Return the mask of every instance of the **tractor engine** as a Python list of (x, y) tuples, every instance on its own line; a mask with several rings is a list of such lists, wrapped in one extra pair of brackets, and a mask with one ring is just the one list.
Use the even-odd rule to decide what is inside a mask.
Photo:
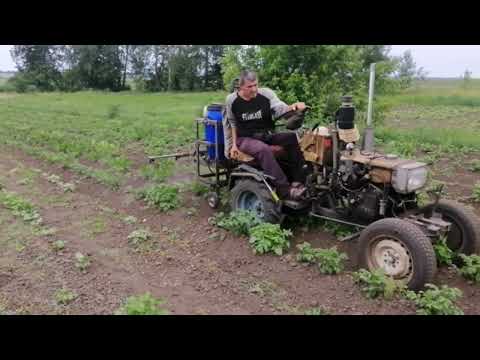
[(323, 207), (327, 204), (330, 209), (361, 222), (369, 223), (382, 217), (394, 215), (395, 211), (400, 211), (415, 202), (415, 191), (423, 187), (427, 179), (427, 171), (426, 164), (410, 160), (401, 159), (394, 155), (386, 155), (361, 150), (359, 145), (360, 135), (354, 121), (355, 115), (355, 109), (350, 96), (343, 96), (342, 105), (335, 114), (335, 123), (328, 128), (324, 127), (318, 127), (306, 132), (300, 141), (300, 145), (306, 161), (310, 163), (313, 169), (311, 181)]

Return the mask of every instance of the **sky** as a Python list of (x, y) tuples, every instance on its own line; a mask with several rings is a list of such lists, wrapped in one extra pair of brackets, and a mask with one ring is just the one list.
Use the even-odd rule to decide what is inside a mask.
[[(392, 45), (390, 55), (402, 55), (405, 51), (410, 49), (417, 67), (423, 67), (428, 73), (428, 77), (460, 77), (467, 69), (472, 72), (472, 77), (476, 78), (480, 78), (480, 45)], [(12, 45), (0, 45), (0, 71), (10, 71), (15, 70), (15, 65), (11, 59), (9, 51)]]

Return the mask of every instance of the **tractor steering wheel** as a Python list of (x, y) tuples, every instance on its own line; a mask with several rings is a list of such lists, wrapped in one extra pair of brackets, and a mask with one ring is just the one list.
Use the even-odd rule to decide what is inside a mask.
[(285, 122), (276, 125), (279, 126), (285, 126), (290, 130), (296, 130), (302, 127), (302, 126), (304, 122), (304, 117), (307, 111), (311, 109), (311, 107), (307, 106), (306, 107), (306, 108), (302, 110), (292, 110), (285, 113), (278, 117), (277, 120), (285, 120)]
[(311, 110), (311, 108), (310, 106), (306, 106), (305, 109), (301, 110), (291, 110), (287, 112), (286, 112), (278, 117), (277, 120), (281, 120), (289, 117), (296, 113), (298, 113), (304, 115), (305, 115), (307, 111)]

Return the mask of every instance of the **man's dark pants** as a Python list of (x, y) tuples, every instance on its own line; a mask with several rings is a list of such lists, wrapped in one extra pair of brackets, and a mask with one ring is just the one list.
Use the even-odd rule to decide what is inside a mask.
[(287, 197), (290, 185), (287, 176), (278, 163), (269, 145), (278, 145), (284, 148), (286, 155), (286, 161), (282, 163), (285, 167), (293, 182), (305, 183), (305, 177), (303, 167), (305, 162), (295, 133), (282, 133), (259, 135), (252, 137), (241, 137), (237, 138), (237, 145), (240, 151), (245, 153), (255, 158), (259, 163), (265, 173), (275, 178), (274, 182), (278, 190), (280, 196)]

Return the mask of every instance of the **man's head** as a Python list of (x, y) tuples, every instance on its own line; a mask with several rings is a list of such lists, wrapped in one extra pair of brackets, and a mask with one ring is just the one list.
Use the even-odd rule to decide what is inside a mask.
[(247, 70), (241, 72), (239, 79), (239, 91), (241, 96), (247, 100), (249, 100), (256, 97), (258, 90), (258, 85), (257, 76), (255, 72)]

